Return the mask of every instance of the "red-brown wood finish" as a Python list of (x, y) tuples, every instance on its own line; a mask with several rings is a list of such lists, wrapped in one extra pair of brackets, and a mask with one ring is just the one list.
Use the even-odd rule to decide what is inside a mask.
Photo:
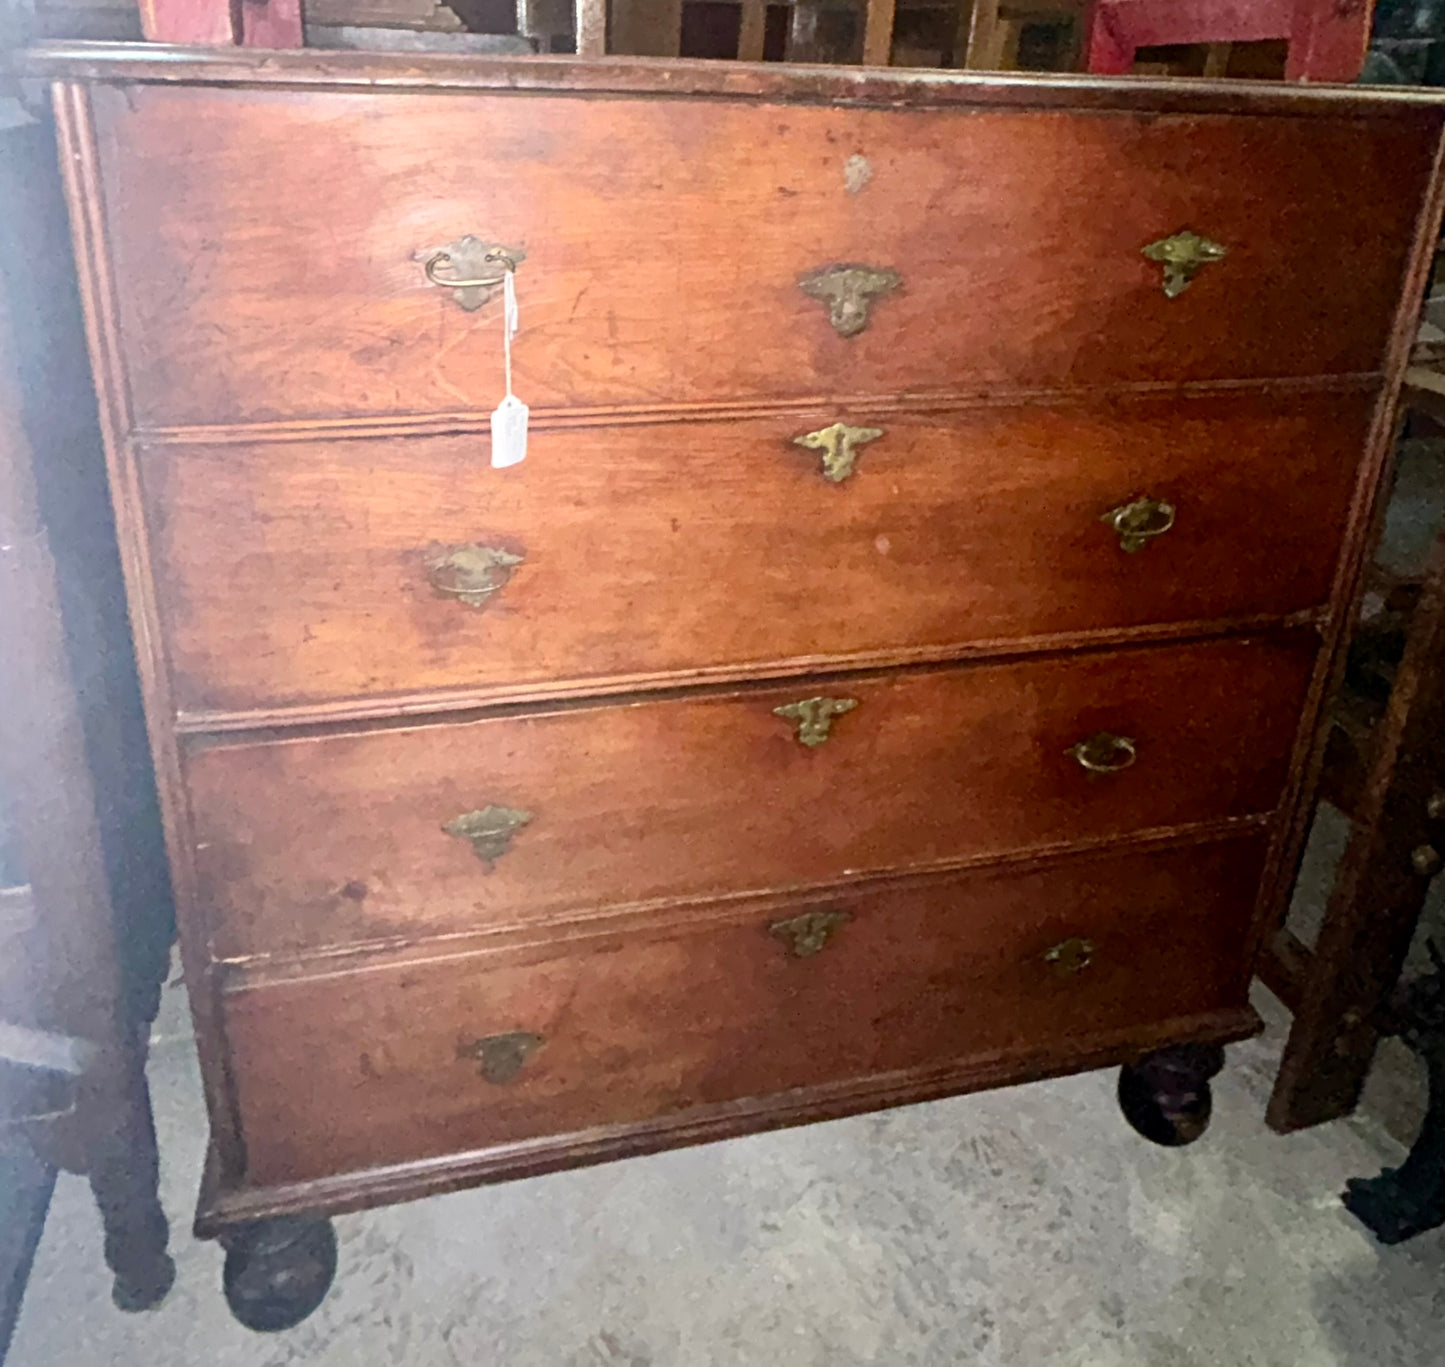
[[(449, 690), (475, 697), (494, 692), (611, 686), (637, 676), (787, 667), (906, 651), (921, 654), (1070, 633), (1290, 615), (1326, 602), (1373, 397), (1352, 393), (1153, 397), (932, 414), (840, 408), (726, 422), (563, 428), (536, 431), (524, 465), (492, 471), (487, 435), (144, 448), (139, 455), (150, 513), (158, 590), (178, 705), (193, 728), (223, 714)], [(481, 609), (435, 592), (428, 574), (449, 546), (493, 544), (526, 558)], [(861, 450), (853, 475), (838, 485), (824, 480), (820, 458), (792, 438), (840, 419), (884, 432)], [(1128, 554), (1102, 516), (1144, 494), (1176, 507), (1175, 527), (1143, 550)]]
[[(585, 705), (468, 722), (195, 748), (186, 758), (202, 898), (212, 912), (212, 950), (222, 958), (460, 931), (661, 898), (700, 898), (1049, 847), (1273, 811), (1285, 777), (1288, 750), (1315, 654), (1313, 632), (1282, 637), (891, 674), (616, 705)], [(532, 813), (506, 851), (489, 864), (443, 824), (489, 805)], [(774, 708), (820, 694), (854, 700), (824, 743), (810, 749)], [(1114, 774), (1088, 773), (1067, 751), (1102, 730), (1136, 742), (1137, 762)]]
[[(1237, 953), (1263, 849), (1254, 839), (1147, 855), (1085, 860), (1048, 871), (977, 874), (870, 894), (839, 893), (786, 912), (748, 908), (691, 917), (650, 933), (618, 934), (599, 929), (561, 943), (253, 988), (227, 995), (225, 1012), (248, 1160), (247, 1184), (282, 1182), (522, 1140), (616, 1126), (825, 1083), (1055, 1047), (1162, 1020), (1244, 1005)], [(543, 1039), (511, 1082), (488, 1082), (471, 1050), (479, 1040), (516, 1031)], [(847, 915), (819, 952), (796, 958), (769, 926), (803, 908)], [(1075, 938), (1089, 941), (1088, 964), (1071, 973), (1045, 956)]]
[[(515, 391), (534, 408), (639, 406), (948, 390), (1368, 372), (1380, 367), (1412, 220), (1434, 151), (1431, 135), (1370, 122), (978, 111), (970, 115), (699, 101), (366, 94), (96, 87), (93, 95), (131, 398), (142, 427), (400, 413), (489, 411), (503, 394), (500, 302), (471, 313), (426, 279), (418, 257), (467, 235), (527, 250), (517, 276), (522, 328), (515, 345)], [(876, 303), (865, 331), (843, 338), (797, 283), (807, 271), (849, 261), (897, 270), (903, 286)], [(1188, 227), (1229, 248), (1180, 298), (1168, 299), (1143, 246)], [(862, 157), (870, 173), (855, 194), (844, 170)]]
[[(1319, 752), (1318, 712), (1344, 626), (1390, 439), (1392, 412), (1440, 217), (1440, 96), (1238, 84), (781, 69), (742, 64), (416, 58), (74, 46), (32, 58), (30, 71), (51, 75), (216, 1145), (203, 1198), (202, 1228), (278, 1213), (335, 1209), (1119, 1061), (1171, 1044), (1248, 1034), (1243, 995), (1257, 939), (1283, 906)], [(746, 1074), (781, 1018), (762, 1005), (724, 1042), (693, 1001), (676, 1008), (685, 1067), (671, 1111), (611, 1123), (582, 1115), (597, 1079), (577, 1064), (634, 1044), (659, 964), (729, 972), (712, 954), (660, 945), (778, 944), (759, 920), (815, 909), (821, 898), (866, 902), (881, 939), (861, 978), (880, 1008), (982, 956), (1002, 1043), (948, 1037), (920, 1016), (916, 1055), (847, 1043), (817, 1074)], [(598, 1003), (550, 1056), (588, 1080), (516, 1122), (539, 1137), (494, 1143), (482, 1110), (458, 1111), (452, 1072), (469, 984), (491, 970), (515, 1004), (545, 1006), (557, 982)], [(535, 407), (532, 455), (513, 472), (485, 468), (485, 416), (500, 395), (500, 317), (425, 283), (416, 252), (469, 232), (521, 239), (518, 393)], [(1079, 974), (1083, 1018), (1041, 1012), (1006, 926), (1139, 913), (1128, 967), (1096, 1000)], [(510, 535), (514, 518), (527, 556), (485, 611), (417, 593), (415, 535), (424, 545)], [(899, 270), (866, 330), (849, 340), (796, 288), (801, 271), (862, 260)], [(848, 481), (827, 485), (790, 438), (825, 419), (885, 428)], [(1138, 249), (1187, 225), (1229, 249), (1168, 301)], [(1178, 505), (1165, 538), (1126, 557), (1094, 508), (1129, 487)], [(533, 812), (491, 872), (440, 824), (488, 801)], [(1084, 778), (1062, 752), (1089, 730), (1108, 728), (1140, 741), (1137, 765), (1065, 792)], [(817, 693), (861, 698), (808, 754), (770, 709)], [(890, 947), (941, 880), (974, 889), (917, 952)], [(347, 1126), (332, 1156), (282, 1131), (312, 1125), (334, 1080)], [(419, 1062), (414, 1084), (387, 1070), (385, 1088), (345, 1089), (367, 1054)], [(739, 1097), (691, 1106), (699, 1083), (730, 1068)], [(381, 1097), (441, 1097), (434, 1130)], [(659, 1094), (645, 1078), (614, 1114), (642, 1116)]]

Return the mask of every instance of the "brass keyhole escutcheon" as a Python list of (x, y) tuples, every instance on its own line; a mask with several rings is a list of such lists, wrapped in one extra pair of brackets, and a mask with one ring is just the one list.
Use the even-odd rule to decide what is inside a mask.
[(517, 1031), (482, 1038), (459, 1046), (458, 1057), (477, 1061), (479, 1075), (490, 1083), (502, 1085), (515, 1081), (529, 1059), (544, 1042), (541, 1035), (524, 1031)]
[(429, 283), (452, 291), (456, 304), (469, 313), (480, 309), (502, 286), (508, 273), (514, 272), (526, 257), (524, 249), (481, 240), (469, 234), (441, 247), (423, 249), (415, 254)]
[(1119, 772), (1133, 765), (1137, 759), (1137, 746), (1133, 739), (1102, 731), (1074, 744), (1066, 753), (1088, 772), (1095, 774), (1110, 774)]
[(1118, 536), (1120, 549), (1131, 554), (1139, 552), (1151, 541), (1172, 529), (1176, 520), (1176, 507), (1172, 504), (1149, 497), (1141, 497), (1104, 513), (1100, 520), (1111, 527)]
[(830, 736), (833, 719), (858, 707), (858, 699), (817, 696), (773, 708), (774, 715), (794, 723), (796, 727), (796, 739), (805, 746), (812, 748), (822, 745)]
[(517, 831), (533, 820), (533, 813), (526, 810), (489, 805), (483, 808), (458, 815), (443, 824), (442, 830), (449, 835), (469, 841), (477, 857), (490, 867), (507, 852)]
[(772, 923), (768, 928), (769, 932), (786, 946), (790, 956), (796, 958), (811, 957), (821, 952), (835, 933), (852, 918), (849, 912), (838, 911), (813, 911)]
[(1153, 242), (1140, 249), (1145, 257), (1163, 266), (1163, 294), (1171, 300), (1187, 290), (1199, 271), (1206, 265), (1222, 261), (1228, 254), (1225, 246), (1186, 229), (1167, 237)]
[(793, 444), (821, 453), (822, 473), (827, 482), (840, 483), (852, 474), (861, 447), (883, 436), (883, 429), (866, 427), (853, 427), (838, 421), (828, 426), (796, 437)]
[(850, 263), (822, 267), (800, 277), (797, 284), (807, 296), (824, 304), (828, 311), (829, 321), (840, 337), (849, 338), (863, 331), (870, 321), (872, 307), (877, 300), (899, 288), (902, 282), (901, 274), (890, 268)]
[(427, 579), (437, 596), (455, 598), (470, 608), (483, 609), (492, 597), (509, 582), (516, 567), (524, 562), (525, 556), (499, 547), (472, 543), (448, 548), (434, 557), (427, 566)]
[(1066, 940), (1046, 951), (1044, 959), (1052, 967), (1056, 974), (1062, 977), (1071, 976), (1080, 972), (1092, 962), (1096, 947), (1092, 941), (1082, 938), (1075, 937)]

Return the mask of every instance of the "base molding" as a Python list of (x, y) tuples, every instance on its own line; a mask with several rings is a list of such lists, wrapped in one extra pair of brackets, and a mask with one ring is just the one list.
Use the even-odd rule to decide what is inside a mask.
[(888, 1074), (693, 1110), (633, 1125), (607, 1127), (286, 1184), (228, 1189), (219, 1186), (214, 1152), (207, 1165), (194, 1226), (197, 1238), (222, 1238), (230, 1227), (280, 1216), (333, 1215), (581, 1166), (1064, 1075), (1132, 1063), (1164, 1046), (1200, 1043), (1225, 1044), (1252, 1037), (1264, 1028), (1260, 1016), (1246, 1005), (1077, 1040), (1065, 1053), (1012, 1052), (959, 1061), (945, 1067)]

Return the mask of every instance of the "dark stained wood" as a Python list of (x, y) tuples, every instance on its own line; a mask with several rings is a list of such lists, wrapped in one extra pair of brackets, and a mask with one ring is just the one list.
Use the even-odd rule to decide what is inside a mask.
[[(854, 661), (894, 649), (932, 655), (985, 642), (1251, 617), (1282, 617), (1326, 603), (1373, 399), (1366, 395), (1249, 396), (1164, 398), (922, 415), (827, 409), (732, 422), (537, 431), (524, 466), (492, 471), (485, 436), (140, 450), (159, 596), (177, 706), (202, 727), (210, 714), (455, 690), (481, 698), (491, 686), (575, 691), (633, 677)], [(495, 544), (527, 557), (482, 611), (433, 592), (427, 576), (440, 547)], [(824, 481), (819, 457), (791, 439), (839, 419), (883, 429), (842, 485)], [(1144, 493), (1177, 506), (1177, 525), (1144, 551), (1128, 555), (1100, 516)]]
[(1331, 890), (1311, 967), (1304, 981), (1268, 1112), (1270, 1125), (1288, 1132), (1349, 1114), (1356, 1104), (1382, 1031), (1381, 1012), (1397, 983), (1429, 888), (1429, 871), (1414, 867), (1415, 850), (1445, 851), (1445, 817), (1429, 815), (1430, 798), (1445, 791), (1445, 536), (1438, 542), (1385, 716), (1372, 745), (1368, 775), (1353, 812), (1354, 830)]
[[(203, 903), (210, 909), (212, 951), (222, 957), (439, 934), (662, 898), (698, 898), (843, 878), (869, 871), (942, 863), (1272, 811), (1282, 786), (1294, 723), (1315, 654), (1311, 632), (1276, 640), (1234, 641), (851, 679), (613, 706), (581, 706), (459, 723), (195, 748), (186, 761)], [(533, 813), (490, 869), (444, 822), (489, 804)], [(818, 693), (857, 700), (821, 746), (807, 748), (773, 708)], [(1138, 762), (1120, 774), (1090, 775), (1066, 752), (1076, 742), (1105, 729), (1137, 741)]]
[[(98, 86), (93, 93), (123, 350), (138, 424), (156, 425), (492, 408), (503, 392), (499, 302), (470, 314), (425, 278), (418, 256), (467, 234), (524, 248), (514, 388), (533, 408), (925, 391), (961, 384), (1038, 386), (1370, 372), (1381, 364), (1412, 222), (1434, 150), (1433, 134), (1375, 122), (1003, 112), (904, 112), (797, 106), (763, 117), (747, 103), (680, 100), (476, 97), (338, 93), (323, 101), (297, 92)], [(904, 285), (875, 304), (867, 329), (844, 339), (796, 282), (807, 272), (843, 261), (897, 269)], [(1141, 247), (1190, 225), (1231, 252), (1171, 301)], [(873, 175), (850, 192), (844, 165), (863, 156)], [(147, 205), (169, 205), (160, 232)]]
[[(249, 1163), (247, 1183), (264, 1185), (551, 1135), (564, 1136), (831, 1082), (1036, 1050), (1156, 1021), (1243, 1006), (1236, 955), (1263, 849), (1258, 839), (1144, 857), (1086, 860), (1045, 874), (985, 874), (867, 897), (838, 895), (815, 906), (850, 916), (818, 954), (796, 959), (769, 930), (775, 913), (691, 917), (648, 940), (605, 933), (503, 957), (478, 956), (247, 990), (227, 996), (225, 1010)], [(470, 1050), (478, 1039), (520, 1031), (542, 1037), (511, 1081), (488, 1082)], [(1092, 960), (1076, 973), (1061, 973), (1045, 956), (1075, 936), (1093, 944)]]

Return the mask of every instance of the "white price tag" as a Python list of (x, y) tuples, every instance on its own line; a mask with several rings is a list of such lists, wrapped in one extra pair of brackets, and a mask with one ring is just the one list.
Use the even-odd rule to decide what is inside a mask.
[(493, 412), (490, 419), (491, 437), (491, 467), (499, 469), (515, 465), (526, 459), (529, 407), (510, 393)]
[(519, 326), (519, 319), (514, 272), (509, 269), (504, 278), (504, 363), (506, 395), (491, 415), (491, 467), (499, 469), (519, 464), (526, 458), (529, 409), (512, 391), (512, 367), (511, 344)]

